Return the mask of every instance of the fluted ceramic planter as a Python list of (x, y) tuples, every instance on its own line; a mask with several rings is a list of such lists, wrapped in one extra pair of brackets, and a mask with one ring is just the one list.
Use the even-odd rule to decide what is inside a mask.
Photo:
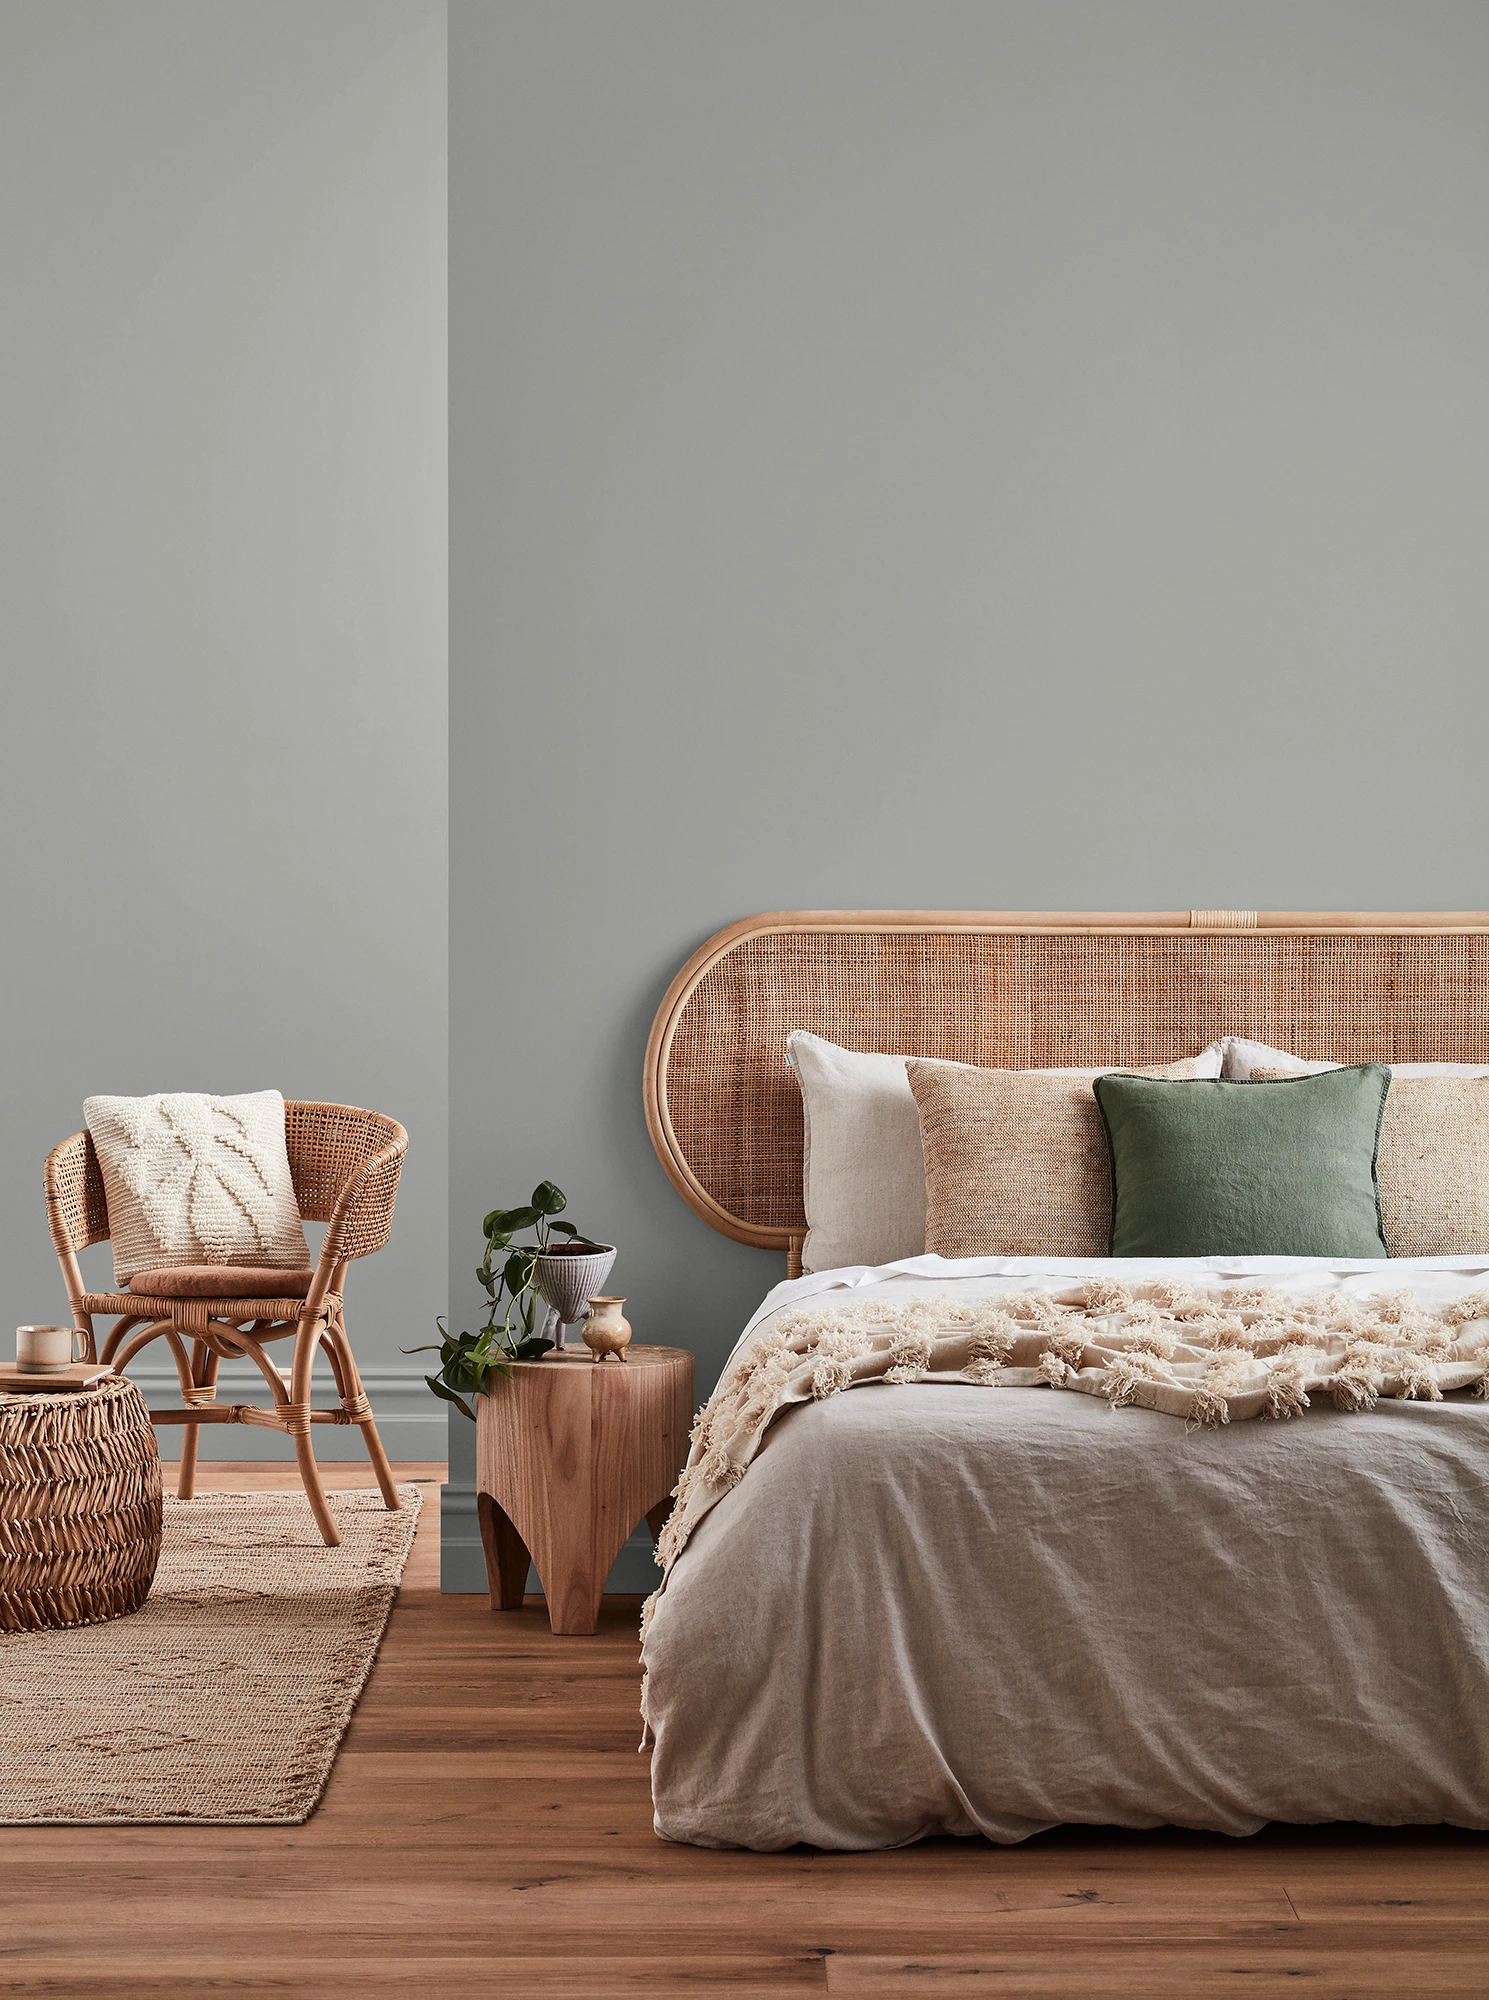
[(617, 1296), (597, 1296), (589, 1298), (590, 1314), (582, 1326), (583, 1339), (597, 1362), (612, 1354), (623, 1363), (628, 1359), (625, 1350), (631, 1342), (632, 1328), (623, 1315), (624, 1298)]
[(550, 1245), (536, 1260), (533, 1285), (551, 1311), (545, 1333), (559, 1349), (564, 1346), (564, 1328), (587, 1317), (589, 1299), (601, 1292), (617, 1255), (616, 1247), (603, 1245)]

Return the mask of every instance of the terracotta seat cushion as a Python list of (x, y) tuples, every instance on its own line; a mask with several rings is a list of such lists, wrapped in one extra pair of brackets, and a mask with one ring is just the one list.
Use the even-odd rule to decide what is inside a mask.
[(130, 1280), (129, 1293), (138, 1297), (209, 1299), (294, 1298), (306, 1296), (314, 1274), (312, 1269), (277, 1268), (240, 1265), (184, 1265), (136, 1271)]

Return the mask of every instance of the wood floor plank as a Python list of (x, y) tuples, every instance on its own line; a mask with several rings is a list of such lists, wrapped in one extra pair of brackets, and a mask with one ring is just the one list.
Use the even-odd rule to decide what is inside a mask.
[(835, 2000), (977, 2000), (980, 1995), (1017, 1996), (1017, 2000), (1082, 2000), (1099, 1993), (1103, 2000), (1199, 2000), (1199, 1996), (1246, 1995), (1248, 2000), (1275, 2000), (1305, 1992), (1309, 2000), (1397, 2000), (1404, 1994), (1431, 1996), (1431, 2000), (1481, 2000), (1487, 1988), (1484, 1946), (1448, 1949), (1427, 1945), (1399, 1958), (1340, 1943), (1312, 1947), (1300, 1940), (1258, 1949), (1224, 1944), (1191, 1945), (1175, 1940), (1123, 1948), (1102, 1946), (1075, 1959), (1037, 1947), (965, 1957), (915, 1955), (880, 1958), (835, 1954), (827, 1960), (827, 1992)]
[(1393, 1927), (1434, 1926), (1449, 1920), (1478, 1920), (1489, 1924), (1489, 1856), (1466, 1869), (1398, 1865), (1383, 1873), (1329, 1872), (1291, 1879), (1290, 1898), (1304, 1923), (1335, 1923), (1346, 1921), (1375, 1928), (1387, 1924)]
[[(495, 1616), (481, 1599), (438, 1595), (438, 1466), (402, 1467), (398, 1477), (421, 1479), (425, 1509), (385, 1643), (318, 1811), (303, 1828), (0, 1829), (0, 1994), (79, 1996), (79, 2000), (167, 2000), (217, 1994), (474, 2000), (474, 1996), (723, 1996), (738, 2000), (827, 1992), (853, 2000), (979, 1993), (1138, 1996), (1307, 1993), (1315, 2000), (1451, 2000), (1489, 1990), (1489, 1839), (1452, 1829), (1270, 1828), (1249, 1841), (1197, 1834), (1065, 1828), (1013, 1848), (946, 1838), (883, 1854), (729, 1852), (673, 1846), (653, 1834), (647, 1757), (638, 1754), (637, 1599), (607, 1600), (593, 1638), (554, 1638), (539, 1600)], [(292, 1467), (203, 1467), (202, 1489), (292, 1489)], [(371, 1484), (364, 1467), (325, 1467), (332, 1489)], [(86, 1883), (86, 1896), (58, 1899), (58, 1883)]]
[(121, 1969), (118, 1960), (100, 1956), (68, 1962), (62, 1979), (5, 1964), (0, 1973), (0, 1991), (8, 1995), (75, 1995), (80, 2000), (197, 2000), (197, 1996), (265, 1996), (313, 1992), (318, 2000), (481, 2000), (622, 2000), (622, 1996), (647, 1996), (649, 2000), (703, 2000), (715, 1993), (727, 2000), (800, 2000), (827, 1993), (826, 1961), (818, 1954), (807, 1957), (557, 1956), (491, 1958), (489, 1948), (476, 1954), (318, 1963), (309, 1971), (304, 1959), (270, 1950), (247, 1967), (209, 1946), (193, 1966), (162, 1974)]

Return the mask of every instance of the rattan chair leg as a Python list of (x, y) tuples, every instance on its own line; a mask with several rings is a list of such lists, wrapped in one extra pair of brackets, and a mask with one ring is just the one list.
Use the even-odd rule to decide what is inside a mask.
[(182, 1426), (181, 1450), (177, 1483), (177, 1499), (190, 1500), (194, 1498), (195, 1476), (200, 1426), (195, 1423), (188, 1423)]
[(309, 1419), (311, 1380), (315, 1352), (320, 1342), (319, 1299), (315, 1300), (316, 1316), (302, 1320), (296, 1333), (292, 1373), (291, 1400), (288, 1421), (294, 1441), (301, 1479), (317, 1525), (327, 1546), (339, 1546), (340, 1537), (331, 1514), (315, 1458)]
[[(365, 1399), (360, 1376), (340, 1311), (328, 1329), (325, 1343), (331, 1356), (343, 1407), (348, 1408)], [(357, 1420), (363, 1433), (364, 1443), (386, 1507), (390, 1511), (399, 1511), (401, 1506), (392, 1472), (373, 1417), (370, 1412)]]
[(373, 1418), (369, 1416), (360, 1422), (366, 1448), (387, 1510), (400, 1511), (401, 1504), (388, 1459)]
[[(183, 1425), (177, 1484), (177, 1499), (188, 1500), (194, 1498), (195, 1478), (200, 1429), (198, 1424)], [(192, 1352), (192, 1380), (200, 1381), (200, 1364), (203, 1351), (202, 1343), (194, 1342)]]
[(306, 1430), (295, 1434), (294, 1439), (299, 1471), (309, 1504), (324, 1542), (328, 1546), (338, 1546), (341, 1539), (328, 1505), (315, 1457), (310, 1432)]
[[(199, 1424), (191, 1423), (183, 1427), (180, 1463), (177, 1486), (177, 1498), (190, 1501), (194, 1496), (200, 1429)], [(191, 1372), (192, 1381), (199, 1387), (208, 1388), (215, 1385), (219, 1363), (219, 1355), (202, 1340), (193, 1341)]]

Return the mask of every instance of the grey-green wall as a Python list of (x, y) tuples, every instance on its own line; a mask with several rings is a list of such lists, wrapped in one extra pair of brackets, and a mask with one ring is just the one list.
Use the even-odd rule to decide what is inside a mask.
[[(452, 10), (454, 638), (447, 906), (444, 712), (444, 8), (426, 0), (7, 0), (0, 8), (0, 409), (3, 413), (5, 1111), (0, 1236), (17, 1320), (61, 1303), (39, 1205), (39, 1162), (91, 1089), (260, 1086), (369, 1102), (403, 1116), (415, 1139), (392, 1245), (354, 1279), (356, 1330), (395, 1454), (432, 1453), (441, 1428), (399, 1347), (420, 1336), (444, 1289), (469, 1313), (479, 1214), (553, 1174), (587, 1227), (613, 1236), (641, 1335), (695, 1347), (702, 1391), (779, 1263), (709, 1233), (664, 1181), (643, 1132), (638, 1069), (648, 1020), (676, 964), (731, 917), (774, 905), (1467, 907), (1484, 902), (1489, 506), (1489, 14), (1479, 5), (879, 0), (457, 0)], [(467, 1427), (456, 1419), (448, 1578), (474, 1584)]]
[[(480, 1213), (554, 1176), (588, 1229), (613, 1239), (639, 1337), (693, 1346), (703, 1392), (780, 1261), (714, 1236), (666, 1183), (644, 1132), (639, 1075), (647, 1024), (677, 964), (726, 920), (772, 907), (1476, 907), (1486, 902), (1483, 752), (1489, 689), (1489, 9), (1434, 1), (906, 0), (456, 0), (452, 8), (452, 1300), (471, 1306)], [(451, 1507), (446, 1580), (478, 1581), (469, 1508)], [(469, 1428), (456, 1418), (452, 1481), (469, 1476)], [(616, 1583), (643, 1577), (634, 1545)]]
[[(45, 1226), (40, 1171), (50, 1145), (78, 1128), (87, 1092), (260, 1088), (371, 1105), (402, 1118), (413, 1139), (391, 1246), (352, 1275), (347, 1312), (393, 1456), (439, 1457), (445, 1430), (412, 1362), (402, 1356), (442, 1304), (446, 1247), (445, 8), (428, 0), (0, 0), (0, 662), (0, 849), (3, 853), (4, 1146), (0, 1148), (0, 1257), (10, 1322), (65, 1317), (66, 1302)], [(205, 1431), (203, 1449), (248, 1458), (287, 1444), (261, 1431)], [(173, 1382), (168, 1359), (131, 1369), (151, 1391)], [(318, 1432), (330, 1456), (349, 1434)]]

